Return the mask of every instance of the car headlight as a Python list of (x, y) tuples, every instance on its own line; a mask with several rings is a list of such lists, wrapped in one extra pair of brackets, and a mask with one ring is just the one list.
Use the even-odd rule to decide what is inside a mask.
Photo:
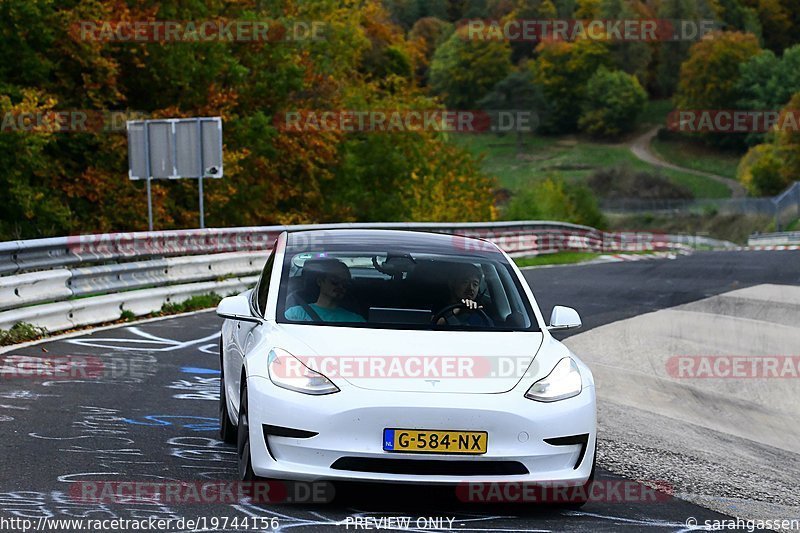
[(569, 357), (565, 357), (557, 363), (549, 375), (534, 383), (526, 393), (525, 396), (530, 399), (543, 402), (552, 402), (569, 398), (580, 394), (582, 390), (582, 382), (580, 372), (574, 360)]
[(323, 395), (337, 392), (341, 389), (336, 386), (324, 375), (309, 368), (298, 359), (288, 352), (279, 348), (274, 348), (269, 352), (268, 367), (269, 378), (275, 385), (289, 390), (312, 395)]

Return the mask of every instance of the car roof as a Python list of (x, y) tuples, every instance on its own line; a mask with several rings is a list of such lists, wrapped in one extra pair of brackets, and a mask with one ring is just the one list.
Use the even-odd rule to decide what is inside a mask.
[(287, 248), (303, 247), (319, 249), (328, 246), (361, 248), (379, 246), (387, 250), (452, 253), (475, 255), (500, 254), (499, 249), (492, 243), (483, 239), (458, 235), (411, 230), (383, 229), (333, 229), (288, 231)]

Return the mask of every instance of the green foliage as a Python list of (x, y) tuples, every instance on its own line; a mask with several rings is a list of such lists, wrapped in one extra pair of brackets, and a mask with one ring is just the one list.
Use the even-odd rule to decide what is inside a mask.
[(675, 101), (677, 109), (726, 109), (739, 99), (738, 85), (740, 78), (740, 67), (762, 51), (754, 35), (737, 32), (717, 32), (710, 38), (705, 39), (692, 46), (689, 57), (681, 66), (679, 87), (675, 97)]
[(435, 94), (440, 95), (448, 107), (454, 109), (468, 109), (489, 92), (495, 84), (507, 76), (511, 70), (510, 51), (507, 41), (481, 40), (467, 37), (466, 29), (454, 32), (436, 51), (431, 62), (430, 73), (430, 85)]
[(36, 340), (48, 335), (47, 328), (38, 327), (28, 323), (21, 322), (16, 324), (9, 330), (4, 330), (0, 329), (0, 346), (6, 346)]
[(3, 208), (0, 214), (0, 235), (5, 237), (44, 236), (61, 229), (71, 227), (71, 211), (53, 192), (56, 177), (52, 176), (55, 164), (47, 155), (54, 144), (53, 134), (43, 133), (30, 134), (22, 130), (15, 118), (26, 113), (46, 113), (55, 103), (36, 91), (23, 89), (21, 101), (14, 105), (8, 96), (0, 94), (0, 117), (4, 131), (0, 133), (0, 167), (4, 169), (0, 174), (0, 189), (3, 193)]
[[(552, 0), (516, 0), (514, 3), (514, 9), (509, 15), (503, 18), (503, 20), (544, 20), (558, 18), (558, 11)], [(512, 63), (519, 64), (535, 56), (535, 50), (537, 43), (533, 40), (520, 40), (511, 42)], [(564, 4), (563, 0), (559, 0), (558, 4)], [(563, 18), (570, 18), (569, 15)]]
[(413, 26), (421, 19), (427, 17), (435, 17), (441, 19), (447, 18), (448, 14), (448, 0), (382, 0), (391, 15), (393, 21), (407, 30)]
[[(782, 57), (778, 57), (770, 50), (763, 51), (740, 66), (740, 76), (736, 88), (740, 95), (737, 107), (743, 109), (762, 110), (773, 110), (784, 106), (795, 93), (800, 92), (800, 44), (784, 50)], [(752, 133), (748, 135), (748, 144), (753, 145), (764, 141), (765, 137), (764, 133)]]
[[(615, 40), (610, 43), (610, 52), (614, 66), (618, 69), (636, 76), (640, 83), (644, 84), (647, 82), (648, 74), (647, 70), (652, 58), (652, 48), (649, 43), (638, 40)], [(604, 0), (599, 7), (599, 18), (605, 20), (633, 20), (643, 18), (634, 8), (635, 3), (625, 0)]]
[(541, 182), (518, 191), (512, 198), (503, 214), (504, 220), (532, 220), (539, 219), (560, 221), (586, 225), (601, 229), (605, 227), (607, 223), (599, 208), (592, 192), (586, 186), (567, 182), (557, 179), (549, 178)]
[(135, 320), (136, 316), (133, 312), (133, 311), (126, 309), (125, 309), (121, 311), (120, 320), (122, 320), (128, 322)]
[(421, 85), (427, 85), (430, 63), (433, 57), (435, 50), (454, 32), (454, 26), (450, 23), (438, 18), (432, 17), (426, 17), (418, 20), (410, 30), (408, 36), (409, 41), (417, 47), (419, 58), (417, 66), (417, 76)]
[(209, 294), (193, 296), (180, 302), (165, 303), (162, 307), (161, 314), (166, 315), (176, 314), (211, 308), (216, 307), (223, 298), (214, 292)]
[[(740, 70), (742, 65), (761, 52), (757, 39), (754, 35), (737, 32), (715, 32), (710, 38), (706, 38), (692, 46), (689, 57), (681, 67), (680, 82), (674, 99), (676, 108), (690, 110), (730, 109), (742, 97), (739, 85), (741, 77)], [(708, 133), (702, 135), (707, 142), (719, 145), (727, 145), (742, 141), (739, 136)]]
[(580, 129), (592, 135), (606, 137), (615, 137), (632, 130), (636, 124), (636, 120), (643, 110), (647, 101), (647, 94), (635, 77), (620, 71), (610, 71), (601, 66), (587, 83), (584, 99), (582, 105), (582, 113), (578, 123)]
[(740, 78), (736, 86), (741, 93), (739, 101), (741, 107), (747, 109), (772, 109), (785, 105), (796, 92), (800, 91), (800, 44), (785, 50), (779, 59), (770, 49), (754, 56), (740, 66)]
[(601, 253), (589, 252), (559, 252), (551, 254), (544, 254), (533, 257), (529, 257), (513, 258), (519, 268), (547, 265), (559, 265), (580, 263), (596, 259), (602, 255)]
[(582, 39), (574, 42), (556, 41), (543, 42), (537, 48), (538, 58), (530, 65), (535, 78), (549, 107), (542, 123), (545, 129), (552, 132), (568, 132), (576, 129), (581, 110), (579, 104), (585, 97), (586, 84), (600, 66), (610, 66), (611, 60), (607, 42), (598, 40)]
[(713, 7), (717, 16), (727, 29), (737, 30), (756, 35), (761, 39), (762, 34), (761, 25), (757, 10), (744, 4), (741, 0), (717, 0)]
[(786, 8), (779, 0), (758, 0), (758, 6), (757, 10), (760, 24), (763, 30), (763, 37), (765, 46), (775, 52), (780, 52), (792, 44), (797, 42), (797, 37), (793, 32), (791, 16), (791, 10)]
[(527, 68), (512, 73), (494, 86), (491, 92), (478, 102), (478, 108), (485, 110), (513, 110), (517, 112), (529, 113), (530, 123), (527, 128), (520, 124), (516, 124), (517, 139), (520, 149), (523, 149), (525, 135), (534, 131), (538, 126), (542, 110), (546, 107), (540, 87), (536, 84), (531, 71)]
[[(492, 214), (492, 194), (477, 198), (491, 183), (470, 156), (451, 146), (443, 134), (410, 135), (401, 142), (384, 142), (380, 134), (370, 134), (369, 150), (361, 149), (364, 135), (332, 131), (297, 133), (281, 128), (281, 117), (290, 110), (350, 110), (437, 109), (441, 103), (421, 96), (413, 73), (424, 63), (419, 46), (407, 39), (378, 0), (360, 2), (335, 0), (235, 1), (168, 0), (142, 3), (107, 0), (72, 2), (5, 0), (0, 3), (0, 110), (4, 116), (60, 110), (135, 110), (146, 118), (222, 115), (225, 127), (225, 179), (205, 182), (206, 224), (212, 226), (308, 223), (324, 220), (363, 220), (366, 215), (382, 221), (385, 211), (404, 221), (420, 214), (417, 198), (444, 196), (446, 201), (470, 206), (455, 218)], [(4, 208), (0, 213), (0, 239), (145, 229), (147, 222), (144, 183), (127, 181), (127, 150), (124, 132), (99, 129), (73, 134), (47, 132), (0, 133), (0, 189), (4, 194)], [(277, 20), (289, 27), (296, 21), (322, 22), (322, 39), (296, 42), (243, 42), (117, 43), (83, 39), (72, 29), (81, 20)], [(154, 216), (157, 229), (197, 227), (197, 182), (195, 179), (153, 182)], [(390, 205), (380, 200), (388, 211), (361, 208), (384, 183), (386, 171), (391, 171), (392, 197), (405, 199)], [(353, 169), (371, 169), (358, 177), (358, 191), (332, 185), (333, 181)], [(427, 15), (447, 16), (445, 3), (414, 1)], [(444, 172), (429, 162), (439, 156), (454, 164), (458, 175)], [(465, 184), (442, 192), (441, 179)], [(405, 160), (394, 168), (382, 169), (376, 162)]]
[[(797, 127), (798, 110), (800, 105), (800, 91), (789, 100), (783, 111), (776, 127), (768, 136), (766, 143), (752, 147), (742, 159), (738, 171), (738, 178), (751, 195), (775, 195), (781, 192), (800, 176), (800, 132)], [(795, 120), (786, 120), (786, 114), (791, 114)]]
[[(687, 57), (693, 42), (689, 40), (679, 40), (675, 41), (666, 41), (659, 44), (656, 59), (654, 90), (659, 97), (666, 97), (672, 95), (676, 90), (680, 77), (681, 65)], [(663, 0), (657, 10), (657, 18), (660, 19), (696, 21), (705, 19), (710, 20), (715, 18), (714, 14), (706, 0)]]

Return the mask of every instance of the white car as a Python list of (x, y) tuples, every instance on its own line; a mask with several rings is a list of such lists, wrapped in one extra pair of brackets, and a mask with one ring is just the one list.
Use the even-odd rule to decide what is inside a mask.
[(512, 260), (496, 245), (480, 239), (412, 231), (342, 229), (281, 233), (254, 289), (222, 300), (216, 312), (222, 318), (220, 416), (222, 439), (237, 445), (241, 479), (335, 480), (449, 484), (506, 481), (587, 484), (593, 479), (596, 448), (596, 397), (591, 371), (550, 333), (581, 326), (576, 311), (557, 305), (547, 326), (529, 286)]

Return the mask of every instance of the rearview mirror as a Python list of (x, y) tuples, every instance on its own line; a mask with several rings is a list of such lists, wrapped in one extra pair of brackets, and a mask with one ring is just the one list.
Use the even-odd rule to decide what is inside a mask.
[(215, 313), (222, 318), (257, 323), (262, 321), (251, 314), (249, 303), (247, 297), (243, 294), (227, 297), (221, 300)]
[(582, 324), (581, 318), (576, 310), (572, 308), (563, 306), (555, 306), (552, 311), (548, 330), (553, 331), (562, 331), (572, 329), (580, 328)]

